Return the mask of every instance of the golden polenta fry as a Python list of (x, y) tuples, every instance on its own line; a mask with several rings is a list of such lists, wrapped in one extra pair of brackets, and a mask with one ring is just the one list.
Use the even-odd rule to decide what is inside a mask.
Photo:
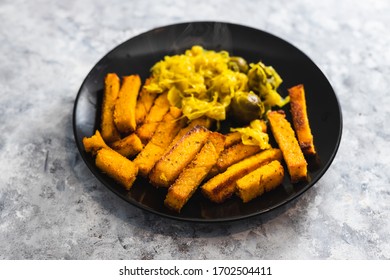
[(270, 191), (280, 185), (283, 181), (284, 175), (284, 171), (283, 167), (279, 161), (276, 160), (260, 167), (241, 178), (237, 180), (236, 185), (236, 193), (243, 201), (245, 203), (261, 195), (266, 192)]
[(189, 122), (186, 126), (181, 129), (171, 143), (167, 150), (169, 150), (176, 143), (187, 133), (196, 126), (202, 126), (208, 129), (212, 126), (213, 122), (212, 119), (211, 119), (207, 117), (200, 117)]
[(130, 157), (134, 156), (139, 153), (142, 149), (143, 145), (139, 137), (134, 133), (133, 133), (123, 138), (110, 144), (110, 147), (122, 155), (126, 157)]
[(225, 144), (225, 148), (231, 147), (232, 146), (236, 144), (241, 142), (241, 133), (237, 132), (231, 132), (227, 134), (226, 133)]
[(230, 166), (226, 171), (217, 175), (209, 180), (201, 186), (202, 193), (212, 201), (219, 203), (223, 202), (232, 195), (235, 191), (235, 182), (240, 178), (259, 167), (271, 161), (276, 160), (282, 160), (282, 154), (280, 150), (271, 148), (263, 151), (259, 153)]
[(300, 148), (294, 132), (291, 125), (285, 117), (285, 112), (280, 110), (278, 111), (269, 111), (267, 115), (273, 135), (277, 143), (283, 154), (283, 157), (286, 163), (287, 167), (289, 173), (291, 178), (291, 182), (294, 183), (307, 179), (307, 163), (302, 152)]
[[(261, 151), (261, 148), (257, 145), (247, 145), (242, 142), (242, 136), (240, 132), (231, 132), (226, 135), (225, 148), (217, 162), (217, 163), (210, 171), (207, 178), (211, 178), (219, 173), (224, 172), (227, 168), (233, 164), (238, 162), (243, 159), (255, 154)], [(264, 120), (258, 120), (258, 124), (259, 123), (263, 132), (267, 133), (267, 126)]]
[(173, 183), (184, 168), (186, 166), (190, 163), (207, 140), (210, 131), (201, 126), (196, 126), (188, 132), (170, 149), (159, 159), (149, 175), (150, 182), (155, 186), (160, 187), (169, 187)]
[(139, 137), (143, 143), (147, 143), (151, 139), (157, 128), (159, 124), (163, 119), (164, 115), (169, 111), (170, 105), (165, 92), (157, 97), (154, 103), (146, 117), (144, 123), (138, 128), (136, 132)]
[(104, 90), (102, 106), (101, 111), (101, 134), (104, 140), (108, 143), (115, 141), (120, 139), (120, 134), (117, 129), (114, 122), (114, 110), (120, 87), (120, 80), (118, 76), (114, 73), (108, 73), (105, 78), (104, 83)]
[(218, 168), (218, 172), (222, 172), (226, 170), (231, 165), (240, 161), (243, 159), (255, 154), (261, 151), (261, 148), (257, 145), (246, 145), (242, 143), (238, 143), (224, 150), (217, 161), (216, 166)]
[(217, 160), (221, 152), (224, 148), (224, 142), (225, 138), (223, 135), (213, 131), (209, 136), (207, 141), (191, 163), (187, 166), (184, 169), (174, 183), (168, 190), (164, 203), (167, 207), (177, 212), (179, 212), (191, 197), (201, 183), (205, 178)]
[(182, 114), (182, 111), (176, 107), (170, 107), (170, 110), (166, 113), (149, 142), (144, 148), (137, 156), (134, 160), (134, 162), (139, 168), (139, 174), (144, 177), (147, 177), (149, 173), (156, 163), (161, 157), (165, 152), (170, 143), (176, 135), (181, 128), (185, 125), (185, 119), (181, 118)]
[(102, 171), (122, 185), (128, 191), (132, 186), (136, 178), (138, 171), (137, 166), (131, 161), (125, 157), (114, 151), (111, 149), (103, 148), (99, 150), (98, 149), (95, 161), (97, 167)]
[(132, 75), (123, 77), (122, 84), (118, 94), (118, 98), (115, 105), (114, 114), (114, 121), (117, 128), (121, 133), (128, 134), (136, 129), (135, 110), (137, 99), (141, 84), (141, 80), (139, 75)]
[[(224, 151), (221, 153), (220, 158), (222, 155), (228, 148), (240, 143), (242, 143), (241, 134), (242, 133), (236, 132), (230, 132), (225, 135), (225, 138)], [(211, 169), (207, 177), (208, 178), (214, 177), (216, 175), (221, 172), (216, 163)]]
[(288, 89), (290, 100), (292, 119), (294, 128), (297, 135), (298, 142), (304, 155), (309, 156), (315, 156), (316, 152), (310, 127), (307, 113), (306, 102), (304, 87), (301, 83), (298, 85)]
[(158, 94), (156, 93), (149, 92), (146, 88), (146, 86), (150, 84), (152, 78), (148, 78), (145, 82), (143, 87), (142, 88), (138, 98), (135, 110), (135, 114), (136, 122), (137, 126), (138, 126), (143, 123), (145, 118), (149, 112)]
[(82, 141), (86, 152), (89, 152), (93, 154), (94, 155), (96, 155), (97, 151), (103, 148), (109, 148), (103, 139), (99, 131), (97, 129), (95, 133), (93, 136), (89, 137), (84, 137)]

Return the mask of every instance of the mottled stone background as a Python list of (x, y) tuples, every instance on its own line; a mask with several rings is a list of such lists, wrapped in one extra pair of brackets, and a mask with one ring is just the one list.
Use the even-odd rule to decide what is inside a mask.
[[(337, 0), (323, 1), (176, 1), (172, 0), (156, 1), (97, 1), (1, 0), (0, 6), (0, 259), (224, 259), (228, 258), (247, 259), (390, 259), (390, 129), (388, 123), (390, 116), (390, 2), (386, 0), (368, 1)], [(305, 52), (323, 71), (333, 85), (343, 109), (344, 127), (341, 146), (333, 164), (319, 182), (301, 197), (289, 205), (271, 214), (234, 223), (213, 225), (191, 224), (169, 220), (145, 212), (125, 203), (97, 181), (80, 158), (74, 142), (71, 120), (74, 101), (82, 81), (96, 62), (117, 44), (154, 27), (191, 20), (210, 20), (234, 22), (268, 31), (290, 42)]]

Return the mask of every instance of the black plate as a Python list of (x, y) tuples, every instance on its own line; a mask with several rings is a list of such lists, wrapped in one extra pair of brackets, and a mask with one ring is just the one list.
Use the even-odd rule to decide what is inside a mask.
[[(229, 23), (211, 22), (193, 22), (178, 24), (157, 28), (137, 36), (123, 43), (104, 56), (92, 69), (82, 84), (75, 101), (73, 121), (75, 139), (82, 158), (95, 176), (109, 189), (128, 202), (145, 210), (167, 217), (181, 220), (206, 222), (231, 221), (258, 215), (272, 210), (296, 198), (316, 183), (327, 170), (335, 156), (341, 139), (342, 125), (341, 110), (336, 96), (329, 82), (317, 66), (302, 52), (287, 42), (268, 33), (248, 27)], [(221, 204), (211, 203), (197, 192), (183, 208), (180, 215), (170, 211), (163, 206), (166, 190), (153, 188), (146, 180), (138, 179), (128, 193), (115, 182), (97, 169), (91, 156), (84, 151), (82, 141), (83, 136), (90, 137), (99, 126), (100, 108), (104, 77), (109, 72), (114, 72), (121, 76), (138, 73), (143, 80), (149, 76), (151, 66), (165, 56), (180, 53), (196, 44), (201, 45), (207, 49), (229, 51), (231, 55), (243, 56), (248, 62), (256, 62), (262, 60), (265, 64), (273, 66), (284, 80), (279, 90), (283, 96), (287, 94), (287, 88), (301, 83), (305, 86), (308, 114), (318, 154), (318, 159), (309, 163), (310, 183), (291, 184), (287, 174), (282, 186), (244, 205), (236, 196)], [(289, 116), (289, 106), (284, 109)]]

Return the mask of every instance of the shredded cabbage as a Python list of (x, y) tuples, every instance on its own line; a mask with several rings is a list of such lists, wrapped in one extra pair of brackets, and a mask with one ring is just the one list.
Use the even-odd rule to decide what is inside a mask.
[(267, 133), (263, 132), (262, 120), (256, 119), (251, 122), (249, 126), (240, 128), (231, 128), (231, 131), (235, 132), (235, 131), (240, 133), (243, 144), (248, 145), (257, 145), (262, 149), (267, 149), (271, 148), (270, 144), (269, 143), (269, 137)]
[(282, 83), (282, 79), (272, 66), (266, 66), (261, 62), (255, 63), (257, 64), (251, 63), (250, 68), (248, 72), (249, 81), (249, 85), (250, 89), (258, 93), (262, 100), (265, 106), (269, 109), (274, 106), (282, 107), (289, 102), (289, 96), (282, 98), (277, 91), (278, 87)]
[[(191, 120), (204, 116), (220, 121), (224, 121), (233, 98), (237, 98), (251, 91), (255, 92), (260, 98), (266, 110), (260, 110), (259, 118), (264, 117), (260, 115), (274, 106), (282, 107), (289, 102), (289, 98), (282, 98), (276, 90), (283, 81), (272, 66), (267, 66), (260, 62), (250, 64), (249, 70), (241, 72), (229, 66), (236, 57), (230, 57), (229, 53), (225, 51), (218, 52), (204, 49), (200, 46), (194, 46), (181, 54), (165, 57), (151, 68), (153, 78), (151, 83), (146, 88), (149, 92), (160, 93), (167, 92), (168, 99), (171, 105), (182, 109), (184, 116)], [(253, 120), (248, 127), (231, 129), (242, 133), (243, 144), (258, 145), (263, 149), (269, 148), (268, 135), (261, 129), (256, 121), (261, 120)]]
[(153, 81), (147, 86), (147, 90), (157, 93), (168, 92), (168, 99), (171, 105), (176, 106), (182, 109), (184, 114), (190, 121), (204, 115), (219, 121), (226, 119), (226, 111), (236, 91), (247, 90), (248, 79), (245, 74), (229, 69), (228, 64), (230, 57), (227, 51), (218, 52), (206, 50), (199, 46), (194, 46), (183, 54), (171, 56), (167, 56), (152, 67)]

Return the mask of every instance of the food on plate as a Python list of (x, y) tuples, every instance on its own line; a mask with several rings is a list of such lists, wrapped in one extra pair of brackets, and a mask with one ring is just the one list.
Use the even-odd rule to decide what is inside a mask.
[(161, 122), (159, 123), (155, 132), (150, 140), (144, 148), (136, 157), (133, 162), (139, 167), (139, 172), (142, 177), (147, 177), (149, 173), (156, 163), (161, 157), (164, 153), (171, 142), (179, 131), (185, 124), (186, 120), (180, 117), (183, 115), (181, 110), (175, 107), (170, 107), (169, 111), (165, 114)]
[(247, 61), (244, 58), (236, 56), (232, 56), (229, 58), (228, 65), (229, 69), (234, 70), (232, 71), (238, 72), (247, 73), (247, 72), (249, 68)]
[(96, 155), (97, 151), (102, 148), (109, 148), (107, 144), (106, 144), (99, 131), (97, 130), (96, 130), (94, 135), (90, 137), (84, 137), (82, 141), (86, 152), (93, 153), (91, 154)]
[(201, 126), (207, 129), (210, 129), (213, 124), (213, 122), (210, 118), (204, 117), (200, 117), (202, 118), (195, 119), (191, 121), (184, 127), (180, 130), (171, 143), (167, 150), (170, 150), (172, 147), (174, 145), (187, 133), (195, 127), (197, 126)]
[(122, 133), (128, 133), (133, 131), (136, 129), (135, 110), (138, 95), (141, 84), (141, 80), (139, 75), (131, 75), (123, 77), (122, 82), (115, 105), (114, 112), (114, 121), (117, 129)]
[(261, 195), (265, 192), (271, 191), (278, 186), (282, 184), (284, 176), (284, 169), (282, 165), (278, 160), (274, 160), (269, 163), (264, 165), (253, 171), (236, 181), (236, 191), (237, 195), (241, 198), (244, 203), (249, 201)]
[(129, 190), (133, 184), (136, 178), (138, 171), (138, 169), (133, 162), (118, 152), (109, 147), (104, 141), (99, 131), (97, 129), (95, 133), (92, 137), (83, 137), (83, 144), (86, 151), (96, 156), (95, 161), (96, 166), (103, 172), (118, 182), (124, 187)]
[(167, 207), (177, 212), (180, 212), (182, 208), (191, 197), (201, 183), (206, 177), (209, 172), (216, 162), (221, 152), (224, 148), (224, 143), (225, 137), (221, 134), (213, 131), (209, 136), (207, 141), (191, 163), (185, 167), (173, 184), (168, 190), (164, 203)]
[(209, 130), (201, 126), (196, 126), (188, 132), (165, 153), (157, 162), (151, 171), (149, 175), (150, 182), (157, 187), (164, 187), (169, 188), (184, 168), (190, 163), (207, 140), (210, 133)]
[(248, 123), (251, 121), (261, 118), (264, 113), (265, 108), (263, 103), (258, 95), (251, 91), (249, 92), (239, 92), (232, 98), (231, 105), (231, 109), (234, 117), (242, 123)]
[(242, 143), (239, 143), (225, 149), (221, 154), (217, 161), (216, 166), (218, 170), (218, 172), (223, 172), (230, 166), (242, 160), (243, 159), (255, 154), (261, 151), (261, 148), (257, 145), (246, 145)]
[(152, 77), (146, 79), (142, 88), (139, 94), (139, 98), (138, 98), (135, 110), (135, 114), (136, 122), (137, 126), (143, 123), (146, 116), (149, 112), (154, 103), (155, 100), (157, 96), (157, 94), (152, 93), (147, 90), (146, 90), (145, 86), (149, 85), (152, 78)]
[(280, 111), (269, 111), (267, 115), (270, 125), (272, 132), (279, 147), (282, 151), (284, 160), (286, 162), (287, 168), (291, 178), (291, 182), (294, 183), (305, 180), (307, 180), (307, 163), (302, 152), (290, 123), (286, 118), (284, 111), (278, 110)]
[(267, 126), (264, 120), (257, 119), (251, 122), (249, 126), (241, 128), (232, 128), (230, 133), (227, 134), (225, 142), (225, 150), (221, 154), (216, 164), (209, 173), (208, 177), (212, 177), (219, 173), (224, 171), (231, 165), (264, 149), (270, 148), (268, 134), (266, 134)]
[(241, 133), (237, 131), (235, 132), (230, 132), (225, 135), (225, 148), (227, 148), (233, 146), (233, 145), (241, 142)]
[(298, 85), (290, 88), (288, 90), (290, 98), (290, 102), (292, 119), (294, 128), (297, 135), (298, 142), (304, 155), (309, 156), (315, 156), (316, 152), (314, 144), (313, 137), (309, 123), (307, 112), (305, 93), (303, 83)]
[(143, 143), (147, 143), (153, 135), (159, 124), (162, 120), (165, 115), (170, 109), (170, 105), (165, 92), (156, 98), (148, 114), (147, 114), (143, 123), (136, 131), (137, 135), (139, 136)]
[[(308, 155), (315, 153), (314, 144), (307, 117), (305, 95), (302, 84), (289, 89), (289, 96), (283, 98), (278, 92), (282, 79), (272, 66), (268, 66), (261, 62), (248, 64), (245, 59), (237, 56), (230, 56), (228, 52), (206, 50), (199, 46), (195, 46), (181, 54), (165, 57), (151, 68), (151, 76), (142, 83), (139, 75), (133, 74), (122, 78), (122, 85), (119, 77), (113, 73), (108, 73), (105, 78), (100, 127), (93, 136), (84, 138), (83, 143), (86, 151), (95, 157), (95, 166), (129, 190), (138, 176), (148, 179), (152, 186), (167, 188), (167, 193), (164, 202), (165, 206), (179, 213), (197, 189), (212, 202), (221, 203), (235, 194), (241, 198), (243, 202), (247, 202), (281, 185), (285, 176), (282, 161), (285, 161), (292, 183), (307, 179), (307, 165), (302, 150)], [(296, 139), (294, 131), (281, 108), (291, 101), (291, 113), (298, 139)], [(278, 147), (274, 147), (267, 130), (268, 124)], [(229, 133), (221, 126), (228, 117)], [(242, 126), (232, 128), (233, 124)]]
[(262, 165), (274, 160), (282, 160), (282, 154), (280, 150), (275, 148), (271, 148), (263, 151), (257, 154), (243, 160), (231, 166), (224, 172), (217, 175), (209, 180), (201, 186), (202, 193), (212, 201), (214, 202), (221, 203), (234, 194), (235, 190), (235, 184), (238, 179), (244, 176)]
[(261, 120), (258, 119), (251, 121), (249, 125), (245, 127), (237, 128), (231, 128), (231, 131), (240, 133), (242, 142), (243, 143), (247, 145), (257, 145), (262, 149), (267, 149), (271, 147), (269, 143), (269, 137), (267, 133), (267, 127), (264, 121), (265, 120)]
[(277, 106), (282, 107), (289, 102), (289, 97), (282, 98), (277, 91), (282, 81), (280, 76), (272, 66), (267, 66), (261, 62), (255, 63), (257, 64), (251, 63), (248, 72), (248, 77), (249, 87), (262, 98), (263, 103), (266, 111), (270, 110), (273, 106)]
[(105, 78), (104, 83), (104, 91), (102, 104), (101, 115), (101, 121), (100, 125), (101, 129), (101, 135), (106, 142), (109, 143), (120, 139), (120, 134), (115, 125), (114, 120), (114, 116), (113, 114), (120, 87), (120, 80), (118, 76), (114, 73), (108, 73)]
[(130, 160), (116, 152), (111, 149), (102, 148), (97, 151), (95, 162), (96, 166), (102, 171), (114, 179), (118, 182), (127, 190), (131, 188), (136, 178), (138, 171), (137, 166)]
[(142, 150), (143, 146), (143, 145), (139, 137), (134, 133), (131, 134), (125, 137), (110, 144), (110, 147), (122, 155), (126, 157), (132, 157), (136, 155)]
[[(151, 92), (160, 94), (168, 91), (168, 99), (171, 105), (182, 109), (184, 116), (191, 120), (204, 116), (220, 121), (225, 120), (233, 99), (237, 96), (247, 95), (252, 91), (265, 99), (267, 107), (278, 106), (282, 106), (288, 102), (288, 98), (284, 100), (277, 91), (278, 87), (282, 81), (280, 77), (271, 66), (267, 66), (260, 62), (256, 63), (251, 63), (246, 69), (244, 60), (236, 57), (230, 57), (229, 53), (225, 51), (218, 52), (210, 50), (206, 50), (200, 46), (194, 46), (181, 54), (163, 57), (164, 59), (156, 63), (151, 70), (153, 79), (147, 87), (145, 88)], [(262, 117), (263, 108), (259, 105), (259, 111), (255, 116)], [(238, 120), (242, 117), (246, 118), (246, 114), (240, 114), (235, 116)], [(231, 67), (234, 63), (237, 67)]]

